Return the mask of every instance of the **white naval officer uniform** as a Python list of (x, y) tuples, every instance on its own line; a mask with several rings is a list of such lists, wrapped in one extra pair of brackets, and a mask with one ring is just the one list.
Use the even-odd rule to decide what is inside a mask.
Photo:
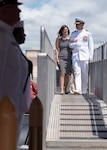
[[(5, 95), (6, 97), (7, 95), (14, 105), (17, 113), (18, 121), (18, 129), (20, 133), (20, 127), (23, 116), (26, 111), (28, 111), (28, 109), (30, 105), (30, 78), (28, 78), (27, 83), (26, 81), (26, 80), (28, 76), (28, 64), (27, 60), (23, 57), (21, 50), (13, 35), (12, 31), (12, 27), (8, 25), (4, 22), (0, 21), (0, 38), (1, 36), (0, 43), (0, 101)], [(26, 82), (26, 87), (24, 91), (25, 84)]]
[(74, 71), (76, 86), (76, 90), (77, 90), (82, 94), (83, 94), (87, 93), (88, 81), (88, 66), (89, 60), (92, 60), (93, 58), (93, 53), (94, 49), (93, 42), (92, 34), (84, 29), (80, 30), (76, 30), (73, 32), (71, 34), (70, 40), (69, 47), (73, 49), (72, 52), (72, 63)]

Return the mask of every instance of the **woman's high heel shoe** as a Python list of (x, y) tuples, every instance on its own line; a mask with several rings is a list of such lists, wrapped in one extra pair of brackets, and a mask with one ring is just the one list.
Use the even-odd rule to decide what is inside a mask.
[(64, 92), (61, 92), (60, 95), (64, 95)]

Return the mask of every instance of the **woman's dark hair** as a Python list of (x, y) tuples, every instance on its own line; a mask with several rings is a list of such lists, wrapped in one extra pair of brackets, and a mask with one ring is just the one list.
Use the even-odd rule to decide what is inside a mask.
[(59, 36), (62, 36), (62, 33), (65, 27), (68, 28), (68, 36), (70, 34), (70, 30), (69, 30), (68, 26), (64, 25), (62, 25), (58, 33)]

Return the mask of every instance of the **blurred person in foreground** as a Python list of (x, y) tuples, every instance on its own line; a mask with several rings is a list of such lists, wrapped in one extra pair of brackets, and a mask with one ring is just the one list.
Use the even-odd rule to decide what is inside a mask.
[(76, 18), (75, 21), (76, 30), (75, 31), (71, 33), (70, 39), (69, 46), (72, 50), (72, 59), (74, 74), (76, 87), (76, 91), (75, 89), (74, 92), (76, 94), (86, 94), (88, 89), (88, 69), (89, 61), (93, 59), (93, 55), (94, 49), (92, 33), (91, 33), (88, 31), (84, 29), (84, 25), (85, 23), (82, 19)]
[(8, 96), (9, 98), (12, 102), (16, 110), (18, 121), (18, 137), (16, 138), (19, 138), (19, 136), (21, 128), (20, 129), (21, 124), (24, 114), (27, 110), (30, 105), (30, 85), (29, 70), (29, 66), (27, 61), (22, 54), (21, 50), (13, 35), (13, 27), (19, 20), (20, 22), (20, 14), (21, 10), (17, 7), (23, 3), (20, 3), (16, 0), (0, 0), (0, 38), (1, 36), (0, 43), (0, 101), (4, 96)]
[[(14, 26), (13, 34), (15, 38), (18, 43), (18, 44), (22, 44), (25, 43), (26, 35), (24, 29), (24, 21), (21, 21), (17, 22)], [(28, 59), (27, 60), (26, 56), (24, 56), (30, 65), (29, 64), (30, 68), (30, 89), (31, 103), (32, 101), (37, 95), (38, 91), (38, 87), (37, 82), (36, 84), (33, 80), (33, 66), (32, 62)]]

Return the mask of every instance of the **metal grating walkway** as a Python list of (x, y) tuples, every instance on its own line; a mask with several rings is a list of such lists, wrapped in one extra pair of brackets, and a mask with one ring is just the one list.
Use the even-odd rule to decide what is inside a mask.
[(84, 146), (85, 143), (85, 147), (92, 146), (96, 147), (97, 146), (107, 147), (107, 105), (103, 102), (105, 101), (100, 100), (94, 95), (55, 95), (53, 102), (52, 102), (50, 115), (48, 127), (47, 132), (46, 143), (47, 141), (47, 146), (55, 147), (56, 146), (62, 147), (77, 146)]

